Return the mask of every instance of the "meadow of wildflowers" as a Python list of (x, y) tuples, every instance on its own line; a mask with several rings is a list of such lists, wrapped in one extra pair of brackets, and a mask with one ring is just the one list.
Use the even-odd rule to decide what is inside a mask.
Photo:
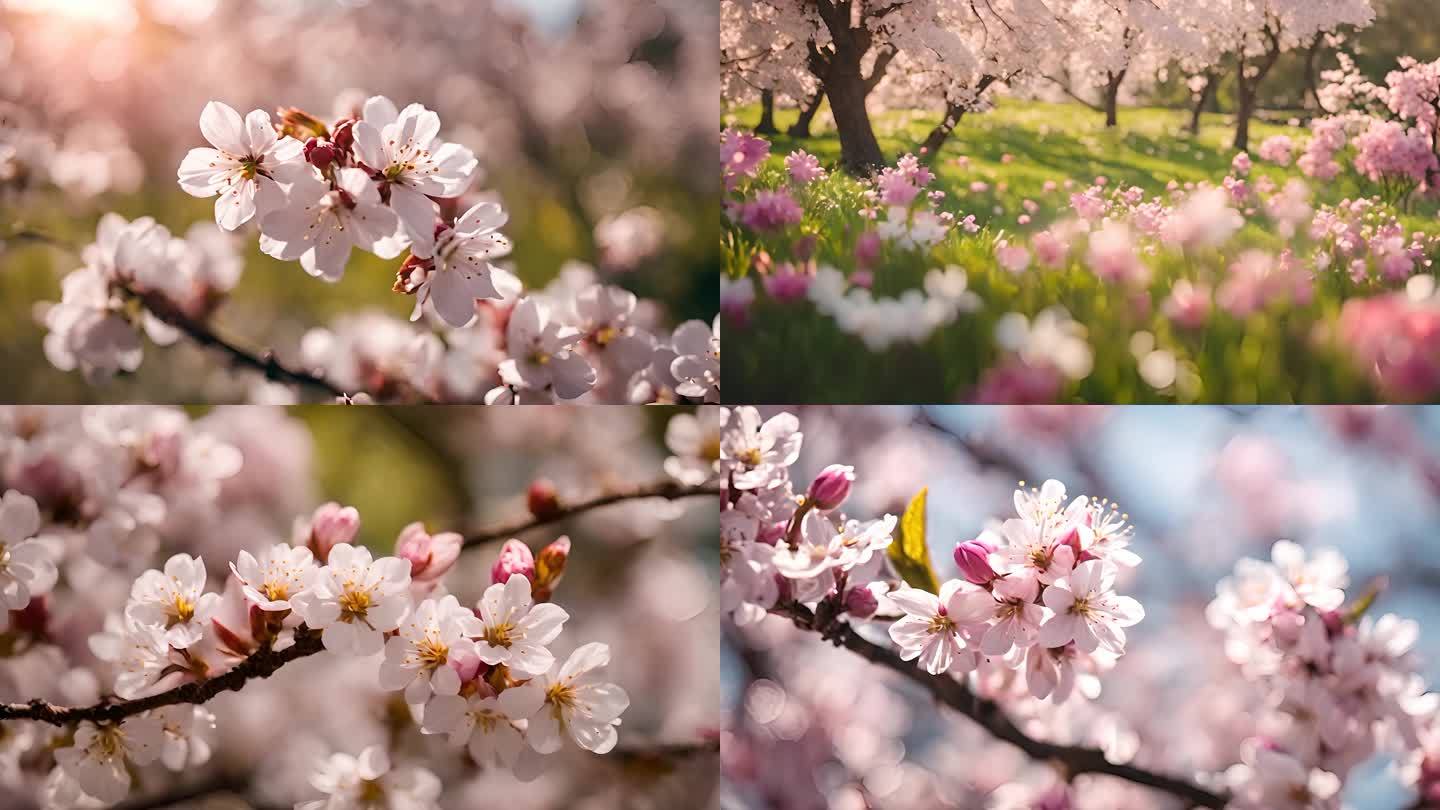
[[(1347, 39), (1393, 3), (1184, 2), (1118, 5), (1144, 18), (1113, 20), (1082, 2), (1047, 4), (1055, 20), (1020, 14), (1016, 3), (986, 4), (973, 21), (958, 4), (933, 3), (963, 16), (944, 24), (907, 4), (908, 17), (861, 3), (859, 28), (776, 1), (738, 4), (721, 21), (729, 100), (719, 144), (724, 189), (722, 311), (735, 342), (726, 369), (734, 402), (964, 402), (1024, 403), (1432, 401), (1440, 396), (1440, 300), (1436, 293), (1440, 164), (1440, 63), (1401, 56), (1367, 75), (1347, 50)], [(869, 55), (860, 76), (865, 120), (836, 107), (835, 64), (796, 56), (808, 40), (824, 56), (843, 35)], [(1282, 53), (1309, 59), (1302, 106), (1257, 116), (1255, 89)], [(1122, 53), (1095, 56), (1086, 32), (1068, 24), (1067, 12), (1124, 30)], [(1194, 96), (1195, 111), (1114, 106), (1120, 88), (1133, 100), (1166, 98), (1167, 86)], [(980, 37), (1010, 10), (1021, 20), (995, 43)], [(1225, 116), (1211, 113), (1213, 87), (1231, 73)], [(1104, 116), (1087, 109), (1098, 82), (1104, 92)], [(1054, 103), (1059, 87), (1079, 102)], [(764, 36), (767, 19), (785, 36)]]

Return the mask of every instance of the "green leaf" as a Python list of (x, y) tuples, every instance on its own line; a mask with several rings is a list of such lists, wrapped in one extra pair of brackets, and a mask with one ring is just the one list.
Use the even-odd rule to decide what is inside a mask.
[(894, 540), (888, 549), (888, 557), (899, 576), (910, 586), (938, 594), (938, 582), (930, 563), (926, 537), (926, 504), (928, 488), (924, 488), (912, 498), (899, 522)]

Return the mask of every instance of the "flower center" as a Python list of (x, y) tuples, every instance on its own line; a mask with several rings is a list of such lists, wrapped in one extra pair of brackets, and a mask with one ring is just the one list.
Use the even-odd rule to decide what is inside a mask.
[(485, 641), (493, 646), (509, 648), (512, 643), (512, 635), (515, 630), (514, 625), (507, 623), (486, 628), (484, 636)]
[(720, 458), (721, 450), (720, 436), (716, 435), (708, 438), (703, 442), (699, 450), (699, 456), (704, 460), (713, 462)]
[(575, 689), (567, 683), (557, 683), (551, 685), (546, 691), (546, 702), (552, 705), (557, 717), (562, 709), (573, 709), (578, 703), (578, 697)]
[(182, 594), (177, 593), (172, 596), (172, 603), (169, 608), (167, 628), (187, 623), (195, 616), (195, 604)]
[(416, 653), (421, 662), (427, 667), (432, 668), (444, 665), (448, 662), (448, 646), (437, 638), (428, 637), (416, 645)]
[(364, 806), (372, 805), (381, 806), (386, 799), (386, 794), (383, 785), (377, 780), (365, 780), (360, 783), (357, 799)]
[(535, 364), (543, 366), (548, 364), (552, 358), (550, 354), (540, 349), (535, 349), (530, 355), (530, 361)]
[(758, 447), (754, 447), (746, 450), (739, 454), (739, 460), (749, 467), (758, 467), (762, 461), (762, 454)]
[(939, 634), (953, 632), (956, 626), (954, 622), (944, 615), (938, 615), (931, 618), (928, 631), (932, 634)]
[(266, 598), (272, 601), (277, 601), (288, 600), (289, 592), (288, 584), (282, 581), (266, 581), (261, 589)]
[(359, 590), (347, 588), (340, 596), (338, 602), (341, 609), (341, 615), (340, 620), (346, 622), (352, 622), (357, 619), (364, 619), (369, 608), (373, 604), (370, 593), (365, 590)]
[(1069, 611), (1072, 614), (1084, 617), (1088, 617), (1093, 614), (1094, 610), (1089, 597), (1077, 597), (1072, 604)]

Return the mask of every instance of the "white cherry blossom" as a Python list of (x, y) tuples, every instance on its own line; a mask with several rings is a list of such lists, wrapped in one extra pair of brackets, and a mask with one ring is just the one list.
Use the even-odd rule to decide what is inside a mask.
[(984, 629), (990, 608), (966, 599), (967, 592), (974, 588), (962, 580), (950, 580), (942, 584), (939, 595), (907, 586), (889, 593), (888, 598), (907, 614), (890, 626), (889, 635), (899, 648), (903, 660), (918, 660), (919, 665), (929, 673), (938, 674), (950, 671), (967, 672), (975, 668), (977, 658), (971, 648), (971, 637)]
[(498, 694), (477, 691), (469, 695), (436, 695), (426, 704), (423, 727), (427, 732), (447, 734), (452, 745), (465, 746), (475, 763), (482, 766), (497, 765), (514, 768), (526, 746), (524, 733), (528, 719), (535, 715), (545, 703), (545, 692), (537, 682), (532, 680), (522, 685), (508, 688)]
[(544, 691), (544, 704), (528, 723), (527, 739), (533, 749), (540, 754), (553, 753), (561, 748), (567, 735), (580, 747), (597, 754), (608, 753), (617, 744), (620, 715), (629, 707), (630, 697), (620, 686), (600, 680), (598, 670), (609, 664), (610, 648), (603, 643), (593, 642), (576, 649), (562, 665), (558, 660), (550, 671), (536, 679)]
[(1126, 639), (1123, 628), (1137, 624), (1144, 616), (1144, 610), (1135, 599), (1112, 593), (1117, 568), (1101, 560), (1092, 560), (1080, 564), (1066, 577), (1049, 584), (1043, 596), (1044, 605), (1055, 613), (1040, 629), (1038, 643), (1046, 647), (1057, 647), (1072, 642), (1082, 651), (1092, 652), (1101, 647), (1115, 653), (1123, 653)]
[(0, 498), (0, 608), (0, 631), (6, 630), (9, 619), (8, 611), (25, 609), (33, 597), (47, 594), (57, 581), (58, 573), (55, 563), (55, 552), (49, 541), (34, 537), (40, 528), (40, 515), (35, 499), (11, 489)]
[(561, 399), (573, 399), (587, 392), (596, 384), (596, 373), (585, 357), (573, 349), (583, 336), (578, 330), (564, 325), (554, 318), (549, 306), (533, 298), (526, 298), (516, 305), (510, 316), (506, 331), (506, 345), (509, 356), (500, 366), (501, 377), (507, 384), (531, 391), (548, 392)]
[(474, 174), (477, 162), (472, 152), (463, 146), (438, 140), (440, 121), (438, 115), (419, 104), (411, 104), (395, 114), (393, 104), (385, 97), (373, 97), (365, 104), (365, 117), (354, 125), (355, 152), (367, 168), (383, 176), (389, 191), (389, 202), (410, 240), (412, 253), (421, 258), (429, 258), (435, 249), (435, 205), (428, 197), (452, 198), (462, 193)]
[(313, 571), (306, 589), (289, 600), (292, 608), (310, 628), (322, 630), (322, 639), (326, 649), (344, 654), (362, 656), (374, 655), (384, 650), (384, 633), (397, 629), (409, 610), (410, 564), (396, 557), (384, 557), (374, 561), (368, 548), (339, 543), (331, 549), (327, 565)]
[(118, 724), (97, 724), (83, 720), (76, 729), (73, 744), (55, 751), (56, 761), (86, 794), (107, 804), (116, 804), (128, 795), (131, 785), (130, 765), (146, 765), (160, 756), (164, 743), (162, 722), (154, 716), (142, 715), (129, 718)]
[(461, 685), (460, 677), (450, 663), (456, 656), (475, 653), (475, 643), (468, 637), (482, 635), (487, 628), (451, 594), (440, 598), (423, 600), (400, 626), (397, 634), (389, 639), (385, 646), (385, 658), (380, 668), (379, 677), (382, 688), (393, 690), (404, 689), (406, 702), (415, 705), (423, 704), (433, 695), (457, 695)]
[(291, 610), (290, 599), (302, 591), (314, 567), (314, 558), (309, 548), (278, 543), (263, 551), (258, 559), (248, 551), (240, 550), (236, 561), (231, 563), (231, 570), (242, 585), (244, 596), (262, 610), (276, 612)]
[(327, 798), (296, 804), (297, 810), (437, 810), (443, 785), (430, 770), (417, 767), (392, 767), (388, 753), (381, 746), (369, 746), (357, 756), (341, 753), (334, 754), (321, 764), (311, 778), (311, 785)]
[(539, 675), (551, 669), (555, 656), (545, 647), (559, 635), (569, 615), (565, 610), (551, 603), (533, 604), (530, 580), (522, 574), (514, 573), (503, 583), (494, 583), (486, 589), (478, 606), (480, 625), (472, 635), (477, 636), (476, 653), (486, 664), (504, 666), (521, 675)]
[(364, 171), (356, 168), (343, 168), (335, 171), (335, 187), (309, 169), (295, 174), (282, 203), (261, 219), (261, 250), (272, 257), (288, 261), (299, 260), (306, 272), (330, 282), (343, 277), (352, 247), (372, 252), (383, 258), (395, 258), (403, 249), (403, 243), (395, 237), (396, 221), (394, 212), (382, 204), (378, 188)]
[(166, 640), (172, 647), (183, 649), (198, 643), (204, 636), (212, 617), (218, 608), (221, 597), (216, 593), (204, 593), (207, 574), (203, 560), (186, 554), (176, 554), (167, 561), (163, 571), (153, 569), (143, 573), (132, 586), (130, 600), (126, 610), (127, 617), (139, 623), (164, 627)]
[(442, 231), (435, 240), (433, 266), (425, 270), (416, 290), (416, 304), (410, 320), (418, 320), (425, 303), (429, 302), (441, 319), (451, 326), (458, 328), (468, 326), (475, 317), (475, 303), (477, 299), (499, 299), (503, 297), (492, 282), (492, 261), (508, 255), (512, 244), (499, 230), (509, 217), (497, 203), (480, 202), (463, 214), (453, 227)]
[(256, 109), (242, 119), (234, 109), (220, 102), (209, 101), (200, 116), (200, 130), (214, 148), (201, 147), (190, 150), (178, 169), (178, 179), (183, 190), (196, 197), (220, 196), (215, 205), (215, 220), (225, 230), (234, 230), (258, 214), (263, 215), (281, 201), (283, 194), (276, 179), (277, 168), (300, 159), (303, 145), (289, 136), (278, 136), (268, 113)]

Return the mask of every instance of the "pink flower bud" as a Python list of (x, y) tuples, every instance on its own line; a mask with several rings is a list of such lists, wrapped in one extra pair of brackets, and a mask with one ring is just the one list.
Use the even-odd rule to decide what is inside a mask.
[(334, 502), (327, 502), (316, 509), (311, 519), (307, 544), (316, 558), (322, 562), (328, 560), (328, 554), (335, 545), (353, 542), (358, 532), (360, 517), (358, 511), (353, 507), (346, 507)]
[(820, 511), (829, 511), (839, 508), (849, 496), (855, 479), (854, 467), (836, 464), (828, 466), (811, 482), (806, 498)]
[(462, 651), (452, 651), (448, 658), (447, 662), (456, 672), (462, 684), (470, 682), (483, 674), (484, 664), (474, 652), (460, 650)]
[(536, 561), (534, 598), (538, 601), (548, 600), (563, 576), (572, 544), (568, 537), (562, 536), (545, 547), (540, 553)]
[(538, 518), (547, 518), (555, 515), (560, 509), (557, 491), (553, 483), (547, 479), (539, 478), (532, 482), (527, 491), (527, 504), (532, 515)]
[(492, 583), (505, 583), (513, 573), (523, 574), (533, 583), (536, 579), (536, 568), (535, 559), (528, 546), (514, 538), (505, 542), (491, 571)]
[(434, 583), (452, 568), (458, 558), (464, 539), (458, 534), (451, 531), (431, 536), (420, 522), (413, 522), (402, 529), (395, 546), (395, 555), (410, 562), (412, 580), (424, 583)]
[(316, 167), (323, 170), (333, 162), (337, 155), (337, 150), (333, 144), (327, 141), (312, 137), (304, 143), (304, 156), (307, 162)]
[(868, 588), (856, 587), (845, 592), (844, 603), (846, 611), (856, 618), (868, 618), (874, 614), (878, 607), (878, 599)]
[(997, 576), (988, 559), (991, 550), (985, 542), (978, 539), (958, 544), (954, 552), (954, 559), (962, 574), (969, 582), (979, 585), (986, 585), (993, 581)]

